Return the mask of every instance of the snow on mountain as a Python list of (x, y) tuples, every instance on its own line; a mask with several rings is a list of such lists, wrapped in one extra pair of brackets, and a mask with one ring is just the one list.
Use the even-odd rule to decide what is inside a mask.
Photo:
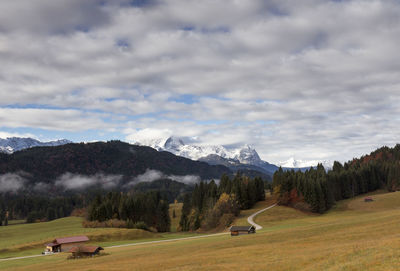
[(0, 137), (0, 152), (12, 154), (13, 152), (33, 147), (42, 146), (57, 146), (72, 143), (71, 141), (65, 139), (47, 142), (42, 142), (32, 138), (30, 138), (10, 137), (12, 138), (1, 139)]
[(248, 164), (260, 166), (264, 164), (265, 162), (262, 160), (261, 159), (255, 149), (248, 145), (246, 145), (240, 149), (239, 148), (239, 153), (234, 157), (242, 163), (244, 164)]
[[(255, 149), (248, 145), (244, 145), (243, 147), (235, 149), (228, 149), (220, 145), (203, 145), (201, 146), (189, 144), (185, 144), (181, 138), (175, 137), (167, 137), (169, 138), (155, 139), (139, 142), (135, 142), (135, 144), (150, 146), (160, 151), (166, 151), (174, 153), (176, 155), (185, 157), (194, 160), (201, 160), (206, 162), (210, 162), (217, 165), (219, 160), (215, 155), (216, 155), (225, 159), (224, 163), (234, 164), (238, 163), (260, 167), (270, 172), (274, 172), (278, 167), (274, 165), (262, 160)], [(288, 160), (280, 163), (277, 165), (286, 168), (305, 168), (316, 167), (320, 162), (327, 169), (332, 168), (333, 162), (328, 160), (297, 160), (292, 157)]]
[(184, 143), (183, 140), (177, 137), (170, 137), (166, 138), (153, 139), (138, 141), (134, 142), (134, 144), (149, 146), (160, 151), (166, 151), (174, 153), (176, 155), (188, 158), (193, 160), (197, 160), (201, 158), (205, 157), (211, 154), (215, 154), (220, 156), (224, 158), (235, 158), (239, 151), (228, 151), (225, 147), (217, 145), (215, 146), (212, 145), (202, 146), (187, 144)]
[(286, 161), (282, 162), (281, 161), (278, 165), (285, 168), (303, 168), (316, 167), (320, 162), (324, 167), (325, 169), (329, 169), (332, 168), (333, 162), (329, 160), (296, 160), (296, 159), (292, 157)]
[(133, 142), (136, 144), (149, 146), (161, 151), (166, 151), (171, 152), (176, 155), (185, 157), (194, 160), (201, 160), (207, 162), (209, 161), (215, 164), (220, 160), (216, 156), (224, 158), (224, 164), (228, 163), (233, 165), (242, 164), (261, 167), (269, 172), (273, 172), (278, 168), (274, 165), (272, 165), (262, 160), (255, 149), (248, 145), (235, 149), (228, 149), (220, 145), (200, 145), (185, 144), (182, 139), (175, 137), (168, 137), (170, 138), (146, 140), (139, 142)]

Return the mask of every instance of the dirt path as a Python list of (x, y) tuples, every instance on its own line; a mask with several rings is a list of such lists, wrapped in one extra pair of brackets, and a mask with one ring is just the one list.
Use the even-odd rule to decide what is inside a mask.
[(259, 214), (277, 205), (275, 204), (273, 204), (273, 205), (258, 211), (249, 216), (247, 220), (249, 224), (253, 225), (256, 229), (257, 230), (263, 229), (262, 228), (262, 226), (255, 223), (253, 219)]
[[(110, 249), (114, 248), (132, 246), (136, 246), (150, 244), (167, 243), (165, 242), (181, 241), (186, 240), (203, 238), (212, 237), (220, 235), (225, 235), (230, 233), (228, 232), (222, 232), (224, 233), (220, 233), (204, 235), (188, 237), (178, 238), (163, 240), (149, 241), (133, 243), (104, 247), (105, 248)], [(249, 216), (247, 220), (249, 224), (250, 224), (256, 227), (256, 230), (262, 229), (262, 226), (261, 226), (257, 224), (253, 221), (254, 217), (263, 212), (277, 205), (275, 204), (273, 205), (258, 211)], [(36, 255), (17, 257), (10, 258), (0, 259), (0, 262), (5, 261), (23, 259), (38, 257), (47, 256), (52, 256), (50, 255), (45, 255), (39, 254), (41, 255)]]

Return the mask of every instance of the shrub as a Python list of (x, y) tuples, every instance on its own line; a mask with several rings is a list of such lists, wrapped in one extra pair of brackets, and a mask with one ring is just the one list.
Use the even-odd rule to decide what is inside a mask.
[(139, 221), (133, 224), (133, 228), (145, 230), (149, 230), (149, 229), (145, 222), (141, 221)]
[(82, 222), (82, 226), (86, 228), (128, 228), (127, 222), (126, 222), (122, 220), (114, 219), (110, 219), (112, 220), (102, 221), (104, 222), (94, 221), (88, 221), (86, 220)]

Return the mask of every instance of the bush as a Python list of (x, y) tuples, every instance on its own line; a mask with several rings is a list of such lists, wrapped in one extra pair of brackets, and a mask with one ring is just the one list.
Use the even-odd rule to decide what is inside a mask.
[(128, 228), (128, 223), (122, 220), (114, 219), (110, 220), (104, 221), (103, 222), (95, 221), (88, 221), (86, 220), (82, 222), (82, 226), (86, 228)]
[(149, 230), (149, 229), (145, 222), (141, 221), (139, 221), (133, 224), (133, 228), (137, 229), (148, 230)]

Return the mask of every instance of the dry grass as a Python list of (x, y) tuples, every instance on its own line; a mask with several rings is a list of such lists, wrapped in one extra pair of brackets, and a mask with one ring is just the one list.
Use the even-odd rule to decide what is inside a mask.
[[(334, 210), (324, 215), (310, 215), (291, 210), (284, 207), (273, 208), (260, 215), (257, 222), (264, 222), (268, 225), (261, 231), (256, 234), (233, 237), (226, 235), (200, 239), (111, 249), (105, 249), (109, 255), (103, 257), (73, 261), (66, 261), (66, 254), (1, 263), (0, 269), (12, 268), (16, 270), (45, 270), (57, 266), (57, 270), (244, 270), (400, 270), (400, 210), (396, 204), (400, 199), (400, 193), (380, 194), (374, 208), (368, 207), (367, 211), (359, 201), (362, 197), (342, 203), (347, 206), (338, 206), (345, 211)], [(265, 203), (261, 203), (255, 208), (261, 208)], [(276, 214), (268, 214), (272, 209)]]

